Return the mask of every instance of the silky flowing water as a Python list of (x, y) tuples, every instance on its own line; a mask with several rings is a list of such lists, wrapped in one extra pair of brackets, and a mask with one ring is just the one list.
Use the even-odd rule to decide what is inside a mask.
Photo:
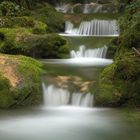
[[(98, 108), (94, 107), (94, 91), (84, 92), (79, 91), (79, 87), (76, 92), (74, 86), (67, 87), (67, 83), (65, 84), (64, 78), (73, 78), (69, 81), (73, 84), (75, 79), (81, 80), (81, 85), (87, 83), (84, 80), (92, 81), (93, 79), (94, 81), (98, 80), (98, 76), (104, 67), (102, 66), (77, 66), (61, 64), (50, 63), (46, 65), (48, 72), (47, 76), (43, 78), (44, 86), (44, 98), (43, 105), (41, 106), (34, 107), (22, 109), (13, 109), (5, 111), (0, 110), (0, 140), (139, 140), (140, 138), (140, 122), (135, 121), (135, 119), (131, 118), (127, 120), (121, 110), (116, 109), (102, 108)], [(72, 92), (73, 96), (71, 99), (71, 104), (69, 101), (69, 97)], [(95, 91), (96, 85), (92, 84), (93, 87)], [(81, 79), (77, 79), (80, 77)]]
[(0, 111), (0, 140), (139, 140), (140, 136), (140, 129), (138, 123), (137, 125), (123, 119), (122, 112), (114, 109), (94, 108), (81, 108), (75, 107), (63, 106), (61, 107), (46, 108), (40, 107), (32, 108), (20, 109), (5, 111)]
[(117, 21), (115, 20), (99, 20), (93, 19), (95, 20), (88, 21), (84, 21), (80, 23), (79, 27), (74, 27), (74, 26), (70, 21), (66, 21), (65, 29), (65, 33), (67, 33), (64, 35), (75, 36), (118, 36), (119, 34), (119, 30), (117, 25)]
[[(74, 24), (67, 22), (66, 32), (69, 36), (65, 37), (68, 41), (71, 48), (69, 58), (65, 59), (46, 59), (42, 60), (46, 66), (47, 74), (44, 74), (42, 82), (42, 86), (43, 102), (41, 106), (33, 107), (23, 109), (0, 110), (0, 140), (140, 140), (140, 121), (135, 120), (140, 114), (133, 112), (134, 118), (128, 117), (125, 113), (124, 115), (122, 110), (105, 108), (96, 108), (94, 105), (96, 101), (95, 95), (98, 94), (98, 81), (99, 75), (104, 68), (109, 65), (112, 64), (113, 60), (105, 57), (108, 49), (107, 45), (111, 38), (101, 36), (115, 36), (119, 33), (116, 26), (116, 21), (101, 21), (96, 20), (89, 22), (82, 22), (79, 28), (74, 29)], [(92, 37), (92, 35), (96, 35), (99, 37)], [(82, 37), (85, 35), (87, 37)]]

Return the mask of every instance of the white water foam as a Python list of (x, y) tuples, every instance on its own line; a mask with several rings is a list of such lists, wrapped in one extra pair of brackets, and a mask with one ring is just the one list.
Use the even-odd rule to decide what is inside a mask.
[(118, 36), (119, 34), (119, 29), (117, 25), (117, 21), (115, 20), (93, 20), (91, 21), (86, 21), (80, 22), (82, 23), (78, 26), (80, 27), (74, 27), (74, 26), (70, 21), (66, 21), (65, 26), (65, 34), (61, 34), (59, 35), (68, 36)]
[(53, 85), (46, 86), (43, 82), (42, 86), (43, 88), (44, 101), (44, 105), (47, 106), (59, 106), (68, 105), (77, 106), (88, 107), (92, 107), (93, 105), (93, 94), (87, 93), (70, 93), (68, 90), (57, 87), (56, 87)]
[(101, 48), (89, 49), (85, 49), (87, 48), (83, 45), (80, 46), (78, 51), (72, 50), (70, 53), (70, 57), (73, 58), (105, 58), (106, 57), (107, 49), (108, 49), (107, 46), (105, 46)]

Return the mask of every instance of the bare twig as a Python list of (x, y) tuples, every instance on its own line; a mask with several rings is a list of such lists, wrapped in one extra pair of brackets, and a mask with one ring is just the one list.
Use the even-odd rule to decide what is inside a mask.
[(134, 50), (136, 54), (140, 57), (140, 51), (138, 51), (135, 47), (131, 48)]

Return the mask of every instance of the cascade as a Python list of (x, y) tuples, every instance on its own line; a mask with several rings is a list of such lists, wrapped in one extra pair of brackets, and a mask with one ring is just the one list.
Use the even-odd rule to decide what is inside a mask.
[(107, 50), (107, 46), (101, 47), (103, 48), (89, 49), (85, 49), (87, 48), (83, 45), (80, 46), (78, 51), (72, 50), (70, 53), (71, 58), (82, 58), (80, 57), (85, 58), (105, 58), (106, 56)]
[(86, 21), (80, 22), (82, 23), (78, 26), (80, 27), (75, 28), (73, 24), (69, 21), (66, 21), (65, 26), (65, 34), (73, 36), (118, 36), (119, 34), (119, 29), (117, 25), (117, 21), (115, 20), (93, 20), (91, 21)]
[(93, 95), (89, 93), (85, 94), (79, 93), (73, 93), (72, 95), (72, 99), (71, 104), (75, 106), (89, 107), (92, 107), (93, 105)]
[[(105, 4), (98, 3), (98, 1), (96, 1), (89, 3), (90, 2), (86, 2), (85, 4), (75, 3), (77, 4), (60, 3), (57, 3), (55, 7), (55, 8), (58, 12), (67, 13), (77, 13), (78, 10), (78, 13), (88, 14), (95, 13), (118, 13), (120, 9), (119, 9), (118, 5), (112, 5), (111, 3)], [(120, 4), (120, 6), (122, 6), (125, 4)]]
[(73, 10), (73, 6), (72, 6), (69, 4), (68, 4), (61, 3), (57, 4), (55, 8), (58, 12), (67, 13), (74, 13)]
[(61, 3), (59, 4), (57, 4), (55, 8), (56, 10), (60, 12), (67, 13), (67, 9), (65, 5)]
[(49, 64), (54, 64), (59, 65), (57, 64), (72, 66), (83, 66), (86, 67), (84, 66), (92, 67), (94, 66), (99, 67), (97, 66), (101, 67), (102, 67), (112, 64), (113, 60), (111, 59), (106, 59), (107, 50), (108, 50), (107, 46), (102, 47), (102, 48), (86, 49), (87, 48), (83, 45), (81, 45), (77, 51), (75, 50), (71, 50), (70, 53), (70, 59), (46, 59), (42, 60), (44, 63)]
[(103, 6), (100, 4), (95, 3), (91, 3), (89, 4), (85, 4), (84, 7), (83, 12), (84, 14), (95, 13), (104, 13), (102, 9), (103, 9)]
[(53, 106), (70, 105), (75, 106), (92, 107), (93, 105), (93, 95), (89, 93), (86, 94), (82, 93), (70, 93), (68, 90), (57, 87), (56, 87), (53, 85), (46, 86), (43, 82), (42, 86), (43, 88), (44, 102), (45, 106)]
[(83, 12), (84, 14), (89, 13), (89, 9), (87, 8), (89, 8), (88, 5), (89, 4), (85, 4)]

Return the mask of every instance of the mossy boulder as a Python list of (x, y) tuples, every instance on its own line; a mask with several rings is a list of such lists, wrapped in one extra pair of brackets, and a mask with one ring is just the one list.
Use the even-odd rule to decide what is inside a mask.
[(35, 19), (39, 21), (43, 21), (42, 22), (47, 24), (48, 26), (48, 31), (51, 32), (63, 32), (64, 30), (65, 20), (64, 22), (63, 14), (59, 12), (56, 11), (55, 8), (48, 4), (44, 4), (43, 6), (39, 7), (36, 9), (32, 11), (31, 12), (31, 16)]
[(42, 65), (41, 63), (31, 58), (30, 58), (23, 56), (16, 56), (6, 55), (0, 54), (0, 99), (0, 108), (7, 108), (21, 106), (33, 105), (41, 103), (42, 98), (41, 89), (41, 81)]
[(20, 28), (15, 28), (9, 29), (5, 28), (1, 28), (0, 31), (5, 36), (4, 40), (0, 42), (0, 51), (1, 53), (12, 54), (20, 54), (33, 57), (40, 58), (61, 58), (69, 54), (69, 48), (65, 39), (60, 36), (56, 34), (40, 34), (39, 34), (42, 30), (42, 33), (43, 33), (43, 30), (37, 28), (35, 29), (34, 30), (35, 33), (33, 35), (33, 31), (32, 29)]
[(99, 86), (100, 84), (100, 90), (99, 94), (96, 95), (96, 104), (100, 106), (120, 106), (125, 105), (131, 102), (132, 103), (135, 105), (139, 106), (140, 104), (140, 90), (139, 86), (140, 82), (140, 60), (131, 52), (125, 52), (125, 53), (119, 56), (112, 65), (106, 68), (105, 68), (100, 77)]
[(63, 58), (67, 56), (68, 54), (69, 56), (69, 48), (67, 44), (67, 41), (63, 38), (60, 36), (56, 34), (48, 34), (41, 36), (42, 35), (34, 36), (29, 36), (26, 41), (26, 45), (28, 46), (29, 51), (29, 55), (37, 58)]

